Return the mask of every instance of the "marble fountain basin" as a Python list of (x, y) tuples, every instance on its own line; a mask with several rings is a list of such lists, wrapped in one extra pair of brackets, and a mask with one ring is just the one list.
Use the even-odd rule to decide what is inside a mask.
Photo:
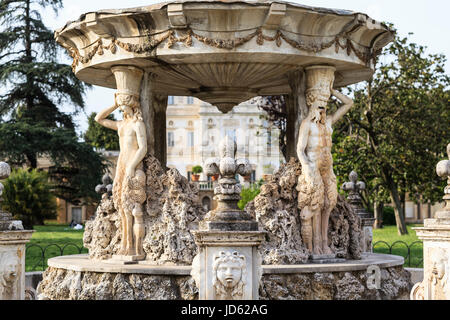
[[(44, 274), (43, 280), (39, 285), (37, 291), (40, 299), (63, 300), (67, 299), (82, 300), (126, 299), (141, 300), (198, 300), (198, 289), (191, 275), (191, 266), (163, 265), (155, 265), (148, 261), (142, 261), (137, 264), (125, 265), (105, 261), (91, 260), (86, 254), (55, 257), (48, 260), (48, 268)], [(263, 265), (259, 291), (260, 299), (279, 300), (293, 299), (300, 300), (339, 300), (408, 299), (412, 285), (409, 272), (403, 269), (404, 257), (392, 255), (368, 253), (363, 255), (362, 260), (350, 260), (338, 263), (285, 265)], [(380, 279), (379, 288), (374, 287), (375, 282), (370, 279), (369, 267), (378, 268)]]
[(72, 67), (77, 77), (86, 83), (112, 88), (117, 87), (110, 67), (117, 65), (133, 65), (152, 73), (154, 77), (153, 91), (169, 95), (195, 96), (216, 106), (225, 113), (241, 102), (258, 95), (288, 94), (291, 90), (289, 83), (289, 73), (312, 65), (330, 65), (336, 68), (334, 87), (339, 87), (369, 79), (373, 73), (375, 60), (382, 47), (392, 40), (394, 33), (387, 27), (364, 14), (345, 10), (318, 8), (279, 1), (175, 1), (128, 9), (104, 10), (84, 14), (78, 19), (55, 31), (56, 41), (68, 50), (74, 59)]

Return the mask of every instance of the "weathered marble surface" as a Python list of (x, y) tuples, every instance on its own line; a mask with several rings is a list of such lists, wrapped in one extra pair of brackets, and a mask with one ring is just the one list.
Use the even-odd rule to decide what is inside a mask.
[[(147, 199), (144, 211), (144, 225), (147, 232), (143, 242), (144, 251), (146, 255), (146, 260), (152, 261), (158, 264), (170, 263), (175, 264), (191, 264), (193, 259), (197, 252), (197, 248), (190, 230), (197, 229), (199, 219), (205, 214), (203, 207), (197, 202), (198, 191), (195, 185), (190, 183), (175, 169), (171, 169), (166, 172), (162, 170), (160, 163), (153, 156), (149, 155), (143, 160), (147, 178)], [(110, 197), (105, 196), (99, 206), (93, 220), (87, 222), (83, 239), (85, 247), (89, 249), (90, 256), (95, 259), (108, 259), (120, 249), (120, 220)]]
[(260, 289), (260, 300), (340, 300), (404, 300), (408, 299), (411, 286), (410, 279), (410, 274), (401, 267), (392, 267), (381, 270), (381, 286), (380, 290), (372, 289), (367, 289), (367, 275), (365, 271), (342, 272), (332, 273), (289, 274), (282, 275), (278, 274), (270, 275), (264, 275)]
[(198, 292), (193, 279), (189, 276), (177, 276), (114, 273), (80, 272), (49, 267), (43, 274), (43, 279), (38, 286), (37, 291), (39, 299), (63, 300), (181, 300), (192, 300), (197, 298)]
[(350, 181), (342, 184), (342, 190), (349, 192), (347, 200), (354, 208), (356, 213), (361, 220), (361, 226), (363, 238), (361, 242), (361, 248), (362, 252), (372, 252), (373, 250), (372, 246), (373, 238), (373, 224), (375, 221), (375, 219), (371, 213), (367, 212), (363, 205), (362, 199), (360, 193), (362, 191), (366, 188), (364, 181), (358, 181), (358, 176), (356, 172), (352, 171), (349, 175)]
[(411, 299), (416, 300), (450, 300), (450, 142), (447, 149), (448, 160), (443, 160), (438, 163), (436, 167), (436, 173), (444, 179), (447, 179), (447, 185), (444, 189), (444, 195), (445, 207), (435, 213), (435, 219), (425, 219), (423, 227), (412, 228), (416, 231), (418, 238), (423, 240), (423, 248), (424, 266), (423, 281), (416, 284), (411, 292)]
[[(24, 230), (21, 220), (12, 220), (12, 214), (2, 210), (2, 204), (3, 200), (2, 196), (4, 187), (0, 181), (0, 300), (23, 300), (25, 297), (25, 245), (30, 239), (34, 230)], [(11, 168), (6, 162), (0, 162), (0, 180), (8, 178), (11, 173)]]
[[(268, 241), (263, 242), (262, 247), (263, 264), (294, 264), (307, 262), (309, 254), (300, 234), (301, 226), (297, 204), (298, 191), (296, 189), (297, 182), (301, 172), (301, 166), (298, 160), (291, 159), (289, 163), (282, 165), (278, 171), (272, 176), (272, 180), (262, 186), (260, 194), (251, 202), (247, 204), (245, 210), (255, 217), (263, 230), (268, 232)], [(361, 255), (360, 243), (361, 239), (361, 228), (354, 210), (343, 198), (339, 196), (337, 204), (330, 217), (328, 236), (329, 240), (329, 245), (339, 258), (360, 259)]]
[(338, 72), (335, 85), (339, 87), (369, 79), (373, 72), (375, 60), (385, 45), (392, 41), (394, 33), (385, 25), (375, 21), (365, 14), (342, 10), (316, 8), (280, 1), (188, 1), (162, 2), (148, 6), (118, 10), (104, 10), (83, 14), (78, 20), (70, 22), (55, 32), (55, 40), (67, 50), (74, 60), (72, 66), (78, 78), (92, 84), (114, 88), (115, 84), (110, 67), (116, 65), (131, 64), (156, 74), (156, 89), (164, 94), (197, 97), (219, 107), (224, 112), (229, 111), (233, 106), (254, 96), (265, 95), (286, 94), (291, 92), (288, 80), (288, 73), (313, 64), (335, 65)]
[[(198, 289), (193, 278), (189, 277), (190, 267), (173, 266), (129, 265), (113, 265), (105, 263), (95, 263), (79, 254), (78, 263), (70, 256), (53, 258), (49, 260), (50, 267), (43, 273), (43, 280), (39, 285), (37, 291), (39, 299), (133, 299), (137, 300), (146, 299), (180, 299), (187, 300), (198, 299)], [(278, 299), (282, 300), (293, 299), (307, 300), (314, 299), (335, 299), (342, 300), (363, 299), (407, 299), (411, 288), (410, 273), (403, 269), (402, 265), (404, 261), (401, 257), (375, 254), (365, 258), (365, 260), (331, 265), (305, 265), (279, 266), (275, 265), (263, 266), (263, 274), (260, 282), (259, 291), (260, 299)], [(367, 288), (367, 265), (376, 265), (380, 268), (381, 278), (379, 290)]]

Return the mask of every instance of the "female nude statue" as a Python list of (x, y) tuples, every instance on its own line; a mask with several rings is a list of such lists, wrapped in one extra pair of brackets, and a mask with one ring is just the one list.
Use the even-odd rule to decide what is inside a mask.
[[(118, 131), (120, 148), (120, 154), (118, 158), (115, 176), (113, 186), (113, 198), (115, 206), (119, 213), (121, 218), (121, 244), (119, 255), (136, 256), (140, 256), (144, 255), (142, 245), (142, 241), (144, 233), (144, 226), (142, 220), (142, 203), (146, 200), (145, 187), (145, 175), (142, 162), (147, 152), (147, 148), (146, 131), (140, 108), (139, 97), (134, 94), (117, 92), (115, 95), (115, 105), (105, 109), (98, 114), (95, 119), (98, 123), (108, 128)], [(116, 121), (105, 118), (118, 108), (123, 112), (123, 121)], [(133, 215), (135, 222), (133, 227)], [(133, 229), (135, 239), (133, 240)]]

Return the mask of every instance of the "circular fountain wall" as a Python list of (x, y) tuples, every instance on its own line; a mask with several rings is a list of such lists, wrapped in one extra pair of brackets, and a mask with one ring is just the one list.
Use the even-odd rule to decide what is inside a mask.
[[(132, 265), (113, 264), (89, 259), (87, 254), (51, 258), (48, 262), (49, 268), (44, 272), (43, 280), (38, 286), (39, 299), (110, 300), (175, 300), (198, 300), (198, 289), (190, 274), (192, 266), (156, 266), (143, 262)], [(260, 299), (279, 300), (291, 299), (306, 300), (337, 300), (408, 299), (411, 287), (410, 275), (402, 266), (404, 262), (403, 257), (381, 254), (367, 254), (362, 259), (333, 264), (268, 265), (264, 265), (259, 290)], [(376, 288), (372, 285), (371, 274), (367, 272), (369, 267), (377, 266), (380, 271), (380, 287)]]

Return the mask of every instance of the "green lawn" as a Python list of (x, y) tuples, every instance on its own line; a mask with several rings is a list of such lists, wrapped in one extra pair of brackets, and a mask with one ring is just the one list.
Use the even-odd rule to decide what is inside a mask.
[(88, 253), (87, 249), (83, 247), (83, 243), (82, 239), (84, 230), (74, 230), (68, 227), (68, 225), (60, 225), (52, 223), (48, 223), (43, 226), (35, 226), (33, 230), (37, 230), (33, 234), (31, 240), (27, 245), (26, 260), (26, 271), (41, 271), (46, 269), (47, 265), (46, 263), (48, 258), (61, 255), (78, 254), (80, 253), (80, 249), (82, 249), (81, 253)]
[[(423, 246), (421, 240), (417, 239), (416, 232), (411, 227), (419, 227), (424, 225), (420, 225), (410, 224), (412, 225), (407, 225), (408, 235), (400, 236), (398, 235), (396, 226), (385, 226), (381, 229), (375, 229), (373, 232), (373, 236), (374, 252), (379, 253), (389, 253), (402, 256), (405, 258), (405, 267), (412, 267), (423, 268)], [(391, 252), (389, 252), (389, 248), (386, 244), (381, 242), (382, 241), (388, 243), (392, 248)], [(410, 248), (410, 255), (408, 255), (408, 245)]]

